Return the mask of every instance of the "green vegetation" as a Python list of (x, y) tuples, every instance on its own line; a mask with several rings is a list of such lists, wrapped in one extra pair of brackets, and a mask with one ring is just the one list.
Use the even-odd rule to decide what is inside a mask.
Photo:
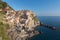
[(2, 37), (2, 40), (9, 40), (9, 38), (6, 31), (7, 29), (7, 25), (5, 24), (3, 24), (3, 20), (4, 16), (3, 12), (0, 12), (0, 37)]
[(0, 0), (1, 3), (3, 1), (1, 0)]
[(2, 9), (6, 7), (7, 5), (7, 3), (5, 2), (0, 1), (0, 10), (2, 7)]
[(0, 9), (2, 9), (6, 7), (7, 6), (11, 8), (13, 11), (13, 8), (9, 6), (6, 2), (2, 2), (2, 0), (0, 0)]
[[(1, 11), (0, 12), (0, 37), (2, 37), (2, 40), (10, 40), (10, 39), (7, 34), (7, 28), (10, 26), (7, 24), (3, 24), (4, 18), (3, 20), (5, 12)], [(9, 9), (14, 9), (10, 7), (6, 2), (2, 2), (2, 0), (0, 0), (0, 9), (2, 9), (8, 6), (9, 7), (11, 8)]]
[[(0, 37), (2, 37), (2, 40), (10, 40), (10, 39), (7, 34), (7, 28), (10, 26), (7, 24), (3, 24), (4, 19), (2, 18), (4, 18), (4, 14), (6, 14), (2, 11), (0, 11)], [(9, 7), (12, 9), (6, 2), (2, 2), (2, 0), (0, 0), (0, 9), (2, 9), (8, 6)]]
[(32, 19), (37, 22), (38, 21), (39, 21), (37, 17), (36, 16)]

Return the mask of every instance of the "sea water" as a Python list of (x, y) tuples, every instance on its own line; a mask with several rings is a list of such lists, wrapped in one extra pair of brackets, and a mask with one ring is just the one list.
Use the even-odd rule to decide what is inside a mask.
[(39, 27), (38, 30), (39, 31), (41, 32), (42, 30), (43, 34), (40, 34), (36, 36), (32, 37), (32, 40), (60, 40), (60, 16), (41, 16), (37, 18), (39, 19), (39, 20), (45, 24), (51, 25), (57, 27), (55, 28), (59, 28), (57, 30), (53, 30), (46, 28), (42, 26)]

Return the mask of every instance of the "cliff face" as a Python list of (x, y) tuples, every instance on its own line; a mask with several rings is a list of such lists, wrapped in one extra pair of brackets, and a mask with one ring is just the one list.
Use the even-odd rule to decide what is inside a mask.
[[(0, 11), (3, 11), (6, 14), (4, 15), (4, 21), (3, 21), (3, 24), (9, 24), (7, 25), (7, 30), (6, 30), (8, 35), (11, 38), (11, 40), (25, 40), (37, 34), (39, 34), (39, 32), (36, 29), (40, 25), (40, 23), (36, 16), (33, 12), (29, 10), (20, 10), (20, 11), (16, 11), (12, 9), (11, 7), (6, 4), (3, 5), (2, 1), (0, 5), (2, 5), (0, 9)], [(5, 5), (5, 6), (4, 5)], [(4, 7), (3, 6), (4, 6)]]
[[(18, 39), (21, 38), (21, 40), (23, 39), (23, 40), (26, 39), (27, 37), (32, 37), (33, 35), (35, 35), (33, 32), (33, 31), (35, 31), (35, 28), (40, 25), (40, 24), (38, 20), (36, 20), (37, 18), (35, 18), (36, 16), (34, 15), (34, 13), (31, 11), (30, 10), (20, 10), (20, 11), (7, 11), (7, 13), (6, 13), (6, 20), (7, 20), (7, 24), (11, 25), (9, 26), (9, 29), (7, 31), (10, 37), (13, 35), (12, 39), (15, 40), (15, 38), (16, 38), (16, 40)], [(12, 12), (10, 13), (10, 12)], [(18, 36), (18, 37), (17, 36)], [(16, 37), (17, 37), (17, 38)]]
[(27, 30), (30, 30), (35, 27), (39, 25), (40, 24), (38, 18), (37, 20), (36, 16), (32, 11), (28, 10), (24, 10), (16, 11), (12, 10), (8, 7), (5, 8), (6, 12), (5, 18), (6, 16), (5, 20), (6, 19), (8, 23), (9, 21), (11, 25), (12, 22), (15, 26), (15, 23), (17, 25), (18, 24), (27, 28), (29, 29)]
[[(39, 20), (37, 20), (36, 15), (33, 12), (29, 10), (20, 10), (20, 11), (9, 10), (6, 12), (5, 19), (7, 21), (6, 23), (9, 24), (9, 29), (7, 30), (8, 35), (11, 37), (11, 39), (15, 40), (15, 38), (16, 38), (16, 40), (20, 38), (22, 40), (26, 39), (28, 37), (28, 38), (31, 37), (37, 34), (34, 33), (35, 32), (35, 28), (37, 28), (40, 25)], [(9, 8), (8, 8), (9, 9)], [(34, 31), (34, 32), (33, 31)], [(38, 33), (38, 32), (37, 32)], [(17, 36), (18, 36), (18, 37)], [(17, 38), (16, 37), (17, 37)]]

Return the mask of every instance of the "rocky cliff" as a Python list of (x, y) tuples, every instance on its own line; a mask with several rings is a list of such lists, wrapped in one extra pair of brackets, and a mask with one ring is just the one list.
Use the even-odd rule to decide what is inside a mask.
[(11, 40), (25, 40), (35, 35), (39, 34), (39, 33), (36, 29), (40, 24), (40, 23), (35, 14), (33, 14), (35, 13), (30, 10), (21, 10), (17, 11), (13, 10), (9, 5), (8, 7), (8, 4), (4, 2), (0, 2), (0, 12), (3, 12), (4, 13), (3, 24), (6, 24), (7, 25), (7, 29), (6, 32), (8, 36), (9, 36)]
[(7, 31), (8, 34), (12, 40), (21, 40), (19, 39), (23, 40), (27, 40), (26, 39), (31, 37), (37, 34), (39, 34), (38, 30), (37, 32), (36, 29), (40, 24), (39, 21), (36, 17), (36, 16), (33, 12), (29, 10), (25, 10), (15, 11), (11, 10), (13, 11), (7, 11), (6, 16), (6, 18), (5, 18), (7, 22), (5, 23), (9, 24), (9, 29)]

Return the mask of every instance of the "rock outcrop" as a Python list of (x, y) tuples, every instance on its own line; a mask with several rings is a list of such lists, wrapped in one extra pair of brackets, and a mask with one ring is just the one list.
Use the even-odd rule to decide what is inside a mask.
[[(6, 29), (7, 33), (8, 37), (9, 36), (11, 40), (30, 40), (28, 39), (36, 35), (40, 34), (41, 33), (37, 31), (37, 29), (39, 25), (42, 26), (55, 30), (56, 28), (42, 23), (39, 21), (34, 13), (35, 12), (33, 12), (29, 10), (22, 10), (16, 11), (12, 9), (9, 5), (6, 4), (8, 3), (0, 1), (0, 12), (4, 13), (4, 19), (3, 24), (6, 24), (7, 26), (7, 31)], [(1, 24), (2, 24), (2, 23), (1, 22)]]
[(5, 23), (9, 25), (9, 28), (7, 29), (7, 33), (11, 39), (12, 40), (25, 40), (35, 35), (39, 34), (39, 33), (36, 29), (40, 24), (39, 20), (36, 18), (36, 16), (32, 11), (28, 10), (24, 10), (16, 11), (11, 9), (7, 6), (6, 8), (5, 6), (5, 13), (6, 11), (5, 18)]
[(39, 33), (36, 29), (40, 24), (39, 20), (36, 18), (36, 16), (32, 11), (28, 10), (22, 10), (16, 11), (14, 10), (5, 2), (0, 1), (0, 12), (1, 10), (4, 14), (4, 18), (5, 16), (3, 23), (4, 24), (8, 25), (7, 26), (7, 30), (5, 31), (7, 31), (7, 35), (12, 39), (10, 40), (27, 40), (29, 38), (33, 37), (35, 35), (39, 34)]

